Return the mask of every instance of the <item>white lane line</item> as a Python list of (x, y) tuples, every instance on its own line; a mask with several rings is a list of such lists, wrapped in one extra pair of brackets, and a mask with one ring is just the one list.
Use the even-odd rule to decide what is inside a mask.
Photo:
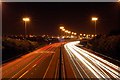
[(17, 80), (18, 80), (24, 76), (25, 74), (29, 72), (28, 69), (25, 73), (20, 76)]
[(13, 74), (12, 78), (8, 79), (11, 80), (13, 78), (22, 71), (30, 65), (33, 63), (31, 62), (33, 62), (39, 58), (40, 57), (42, 56), (40, 55), (33, 60), (27, 65), (14, 75)]
[(77, 63), (82, 70), (84, 72), (88, 79), (90, 79), (90, 78), (82, 67), (82, 65), (81, 67), (78, 61), (79, 60), (76, 60)]
[(55, 55), (54, 53), (50, 62), (44, 75), (42, 80), (44, 80), (47, 73), (53, 60)]
[(58, 68), (59, 70), (58, 64), (59, 66), (59, 59), (57, 62), (57, 65), (55, 73), (55, 80), (57, 78)]
[(32, 66), (32, 68), (36, 66), (38, 64), (34, 64), (36, 65)]
[(63, 78), (65, 78), (65, 65), (63, 59), (63, 53), (62, 55), (62, 65), (63, 69), (62, 67), (63, 71), (62, 69), (63, 73)]
[[(25, 73), (20, 76), (17, 80), (18, 80), (23, 77), (23, 76), (29, 72), (29, 71), (28, 69)], [(34, 64), (36, 65), (32, 66), (33, 69), (37, 64)]]

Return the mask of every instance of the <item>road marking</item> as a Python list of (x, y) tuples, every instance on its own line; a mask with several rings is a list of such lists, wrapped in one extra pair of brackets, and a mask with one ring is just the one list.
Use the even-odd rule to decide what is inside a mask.
[(54, 54), (51, 60), (45, 73), (42, 80), (44, 80), (45, 77), (47, 73), (49, 68), (50, 68), (50, 66), (54, 58), (55, 54)]
[(57, 65), (55, 73), (55, 80), (57, 77), (58, 67), (59, 63), (59, 59), (58, 58)]
[(63, 78), (65, 78), (65, 64), (63, 58), (63, 53), (62, 55), (62, 64), (63, 74)]
[(33, 64), (31, 63), (38, 59), (41, 55), (40, 55), (33, 60), (26, 66), (23, 68), (21, 68), (23, 69), (19, 71), (19, 72), (12, 76), (13, 77), (8, 80), (10, 80), (16, 76), (16, 75), (27, 67), (31, 64)]
[(28, 69), (25, 73), (20, 76), (17, 80), (18, 80), (24, 76), (25, 74), (29, 72)]
[(34, 64), (36, 65), (32, 66), (32, 68), (36, 66), (38, 64)]
[(89, 80), (90, 78), (85, 71), (81, 65), (80, 67), (80, 62), (79, 64), (78, 60), (75, 61), (77, 62), (79, 66), (88, 78)]

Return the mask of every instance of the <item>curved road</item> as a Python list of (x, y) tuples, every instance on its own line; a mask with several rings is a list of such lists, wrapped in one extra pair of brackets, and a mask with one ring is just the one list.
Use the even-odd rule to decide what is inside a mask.
[[(106, 79), (104, 80), (110, 79), (112, 80), (113, 78), (116, 79), (120, 80), (120, 67), (117, 66), (99, 57), (92, 53), (80, 48), (75, 45), (79, 43), (79, 41), (73, 41), (75, 42), (70, 42), (68, 43), (62, 42), (51, 44), (34, 51), (27, 54), (15, 60), (9, 62), (2, 65), (2, 79), (5, 80), (11, 80), (18, 79), (16, 80), (22, 79), (20, 80), (27, 79), (43, 79), (41, 80), (48, 79), (54, 79), (52, 78), (59, 79), (83, 79), (81, 80), (88, 79), (94, 79), (92, 80), (99, 79), (101, 80)], [(64, 43), (65, 45), (63, 46)]]
[(120, 80), (120, 67), (117, 66), (109, 62), (108, 61), (101, 58), (91, 53), (80, 48), (76, 46), (79, 42), (80, 41), (76, 41), (74, 42), (70, 42), (64, 45), (64, 46), (68, 53), (68, 57), (69, 57), (71, 63), (74, 70), (74, 72), (77, 78), (83, 79), (83, 80), (87, 78), (88, 79), (101, 79), (99, 80), (104, 79), (102, 80), (106, 79), (104, 80), (112, 79), (110, 80), (115, 79)]

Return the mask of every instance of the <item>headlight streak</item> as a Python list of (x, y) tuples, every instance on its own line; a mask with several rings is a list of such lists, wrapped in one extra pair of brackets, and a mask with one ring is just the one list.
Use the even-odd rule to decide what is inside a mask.
[[(109, 69), (110, 71), (109, 72), (114, 78), (120, 78), (112, 73), (111, 73), (112, 71), (115, 72), (115, 74), (118, 72), (115, 71), (110, 69), (111, 69), (103, 64), (104, 64), (99, 62), (98, 60), (95, 60), (95, 59), (88, 55), (83, 53), (82, 55), (84, 55), (85, 57), (89, 58), (96, 66), (100, 66), (98, 67), (101, 70), (101, 68), (99, 67), (104, 66), (104, 67), (101, 67), (106, 70), (105, 68), (107, 67), (107, 69)], [(106, 78), (110, 78), (110, 77), (108, 77), (108, 74)], [(98, 64), (101, 64), (101, 65)], [(77, 50), (77, 49), (76, 49)], [(82, 52), (81, 53), (82, 53)], [(105, 68), (104, 68), (105, 67)], [(102, 73), (101, 73), (102, 74)], [(106, 74), (105, 75), (106, 75)]]
[[(97, 66), (98, 69), (100, 69), (101, 72), (101, 74), (104, 74), (105, 78), (109, 78), (110, 79), (110, 77), (101, 69), (102, 68), (97, 65), (97, 64), (94, 64), (98, 62), (95, 60), (91, 58), (89, 58), (93, 62), (94, 65)], [(88, 55), (85, 55), (88, 56)], [(94, 63), (94, 62), (96, 62)]]
[(72, 58), (73, 57), (75, 56), (71, 55), (71, 51), (68, 49), (67, 48), (65, 45), (66, 49), (66, 51), (67, 51), (74, 65), (78, 72), (80, 76), (84, 79), (84, 78), (77, 67)]
[[(87, 57), (94, 63), (94, 62), (95, 61), (96, 61), (98, 65), (100, 64), (112, 72), (116, 75), (118, 75), (118, 72), (117, 72), (111, 68), (102, 63), (96, 59), (92, 57), (87, 54), (86, 54), (83, 52), (82, 51), (80, 52), (81, 51), (78, 49), (81, 49), (75, 46), (73, 47), (76, 48), (77, 52), (78, 50), (79, 52), (80, 53), (85, 56)], [(113, 77), (118, 78), (120, 77), (117, 76), (113, 76), (112, 74)], [(94, 60), (93, 62), (92, 60)], [(101, 67), (101, 66), (100, 65), (100, 67)]]
[[(91, 67), (84, 62), (81, 56), (70, 47), (70, 45), (64, 45), (67, 46), (66, 51), (68, 47), (69, 50), (71, 50), (72, 54), (73, 52), (79, 60), (85, 65), (87, 66), (85, 67), (89, 67), (88, 68), (99, 80), (101, 78)], [(69, 52), (67, 53), (71, 54)], [(76, 53), (77, 54), (75, 54), (75, 53)]]
[[(89, 62), (77, 52), (73, 49), (73, 46), (68, 48), (74, 53), (74, 56), (75, 54), (77, 58), (81, 61), (82, 61), (82, 63), (86, 65), (89, 69), (97, 78), (101, 78), (101, 75), (104, 79), (105, 78), (98, 69)], [(69, 46), (70, 46), (70, 45), (69, 44)], [(98, 72), (99, 72), (99, 73), (98, 74)], [(99, 77), (99, 75), (100, 75), (100, 76)]]
[(105, 60), (104, 60), (101, 58), (95, 55), (84, 50), (77, 47), (77, 48), (83, 52), (88, 54), (93, 57), (94, 57), (99, 60), (103, 62), (104, 63), (110, 64), (108, 65), (112, 67), (113, 67), (118, 70), (120, 71), (118, 68), (119, 68), (119, 67)]
[[(102, 70), (104, 69), (106, 71), (115, 78), (118, 79), (120, 79), (119, 75), (118, 75), (120, 70), (118, 69), (119, 67), (101, 58), (89, 52), (75, 46), (75, 45), (79, 43), (79, 41), (74, 41), (76, 42), (70, 42), (64, 45), (64, 46), (68, 53), (70, 57), (74, 54), (74, 56), (76, 56), (89, 70), (98, 78), (103, 78), (104, 79), (109, 78), (110, 80), (110, 77)], [(85, 57), (91, 61), (93, 61), (91, 62), (95, 65), (93, 65), (88, 61), (84, 58)]]

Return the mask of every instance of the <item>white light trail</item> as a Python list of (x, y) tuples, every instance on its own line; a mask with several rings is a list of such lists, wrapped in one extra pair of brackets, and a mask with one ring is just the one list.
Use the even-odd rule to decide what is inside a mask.
[(96, 77), (97, 78), (101, 79), (99, 78), (108, 79), (109, 78), (110, 80), (111, 77), (116, 79), (120, 79), (119, 73), (120, 73), (119, 67), (111, 63), (106, 60), (103, 59), (99, 57), (94, 54), (84, 50), (76, 46), (74, 46), (80, 42), (81, 41), (77, 41), (73, 42), (70, 42), (64, 45), (64, 46), (68, 53), (71, 59), (72, 59), (72, 56), (73, 54), (75, 56), (74, 58), (73, 56), (74, 60), (76, 56), (76, 58), (78, 58), (78, 60), (84, 64)]

